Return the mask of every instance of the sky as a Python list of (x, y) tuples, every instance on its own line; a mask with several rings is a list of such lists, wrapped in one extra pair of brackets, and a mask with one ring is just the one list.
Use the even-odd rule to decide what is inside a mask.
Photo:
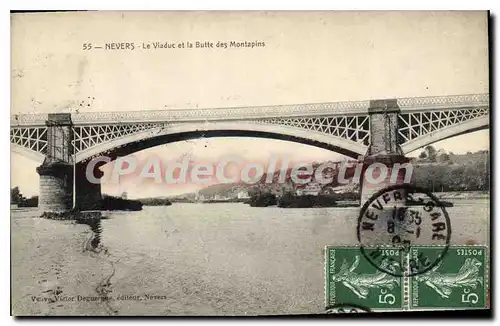
[[(165, 13), (158, 12), (126, 13), (101, 12), (75, 13), (13, 14), (12, 19), (12, 113), (72, 112), (76, 110), (93, 112), (183, 109), (309, 103), (405, 97), (482, 93), (489, 92), (488, 70), (487, 14), (483, 12), (285, 12), (223, 13), (219, 12)], [(338, 154), (314, 147), (274, 140), (217, 138), (175, 143), (157, 147), (135, 154), (141, 157), (156, 155), (168, 161), (186, 154), (199, 161), (212, 161), (227, 153), (236, 154), (250, 160), (265, 160), (271, 155), (288, 155), (298, 160), (337, 160), (341, 158)], [(18, 185), (26, 196), (38, 193), (38, 177), (34, 169), (39, 163), (12, 153), (12, 185)], [(487, 149), (489, 145), (489, 131), (481, 131), (436, 143), (435, 147), (458, 153)], [(245, 48), (141, 49), (156, 42), (166, 43), (227, 42), (233, 41), (264, 42), (265, 47)], [(158, 189), (135, 184), (102, 191), (118, 194), (126, 190), (131, 197), (142, 195), (166, 195), (192, 190), (192, 188)], [(134, 50), (84, 50), (84, 45), (101, 46), (112, 42), (134, 43)]]

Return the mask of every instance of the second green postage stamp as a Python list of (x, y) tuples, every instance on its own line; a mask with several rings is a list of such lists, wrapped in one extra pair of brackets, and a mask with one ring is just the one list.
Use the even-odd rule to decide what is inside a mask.
[[(487, 276), (486, 263), (487, 264), (485, 247), (479, 246), (450, 246), (447, 253), (439, 263), (430, 270), (422, 274), (411, 277), (410, 296), (410, 308), (415, 309), (437, 309), (441, 308), (464, 309), (470, 309), (485, 308), (486, 304)], [(441, 252), (439, 248), (431, 247), (413, 247), (410, 251), (411, 257), (418, 257), (419, 255), (435, 259)]]

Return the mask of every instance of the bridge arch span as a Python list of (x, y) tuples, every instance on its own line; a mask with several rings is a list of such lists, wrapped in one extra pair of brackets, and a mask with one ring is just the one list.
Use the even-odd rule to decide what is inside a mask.
[(37, 162), (43, 162), (45, 157), (45, 154), (17, 144), (15, 143), (11, 143), (11, 151), (22, 156)]
[(105, 156), (115, 159), (119, 156), (125, 156), (138, 151), (169, 143), (192, 139), (220, 137), (246, 137), (276, 139), (295, 142), (314, 146), (334, 151), (340, 154), (355, 158), (366, 153), (367, 146), (353, 141), (322, 133), (286, 126), (268, 124), (231, 122), (232, 123), (216, 123), (182, 124), (158, 127), (118, 138), (96, 145), (77, 153), (76, 158), (76, 163), (84, 163), (94, 157)]
[(426, 133), (425, 135), (415, 138), (405, 143), (401, 146), (403, 153), (406, 154), (418, 149), (423, 148), (436, 142), (457, 136), (489, 128), (489, 116), (481, 116), (481, 117), (465, 121), (464, 122), (442, 128), (437, 130), (433, 132)]

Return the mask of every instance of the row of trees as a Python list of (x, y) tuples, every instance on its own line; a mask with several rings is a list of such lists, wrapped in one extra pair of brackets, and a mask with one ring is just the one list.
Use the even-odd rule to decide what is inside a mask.
[(418, 155), (419, 160), (431, 162), (450, 162), (451, 156), (454, 155), (452, 152), (448, 153), (445, 152), (439, 153), (432, 145), (425, 147), (424, 151), (421, 152), (419, 156)]
[[(428, 145), (430, 146), (425, 147), (423, 151), (418, 155), (418, 161), (425, 162), (449, 163), (453, 163), (454, 159), (452, 158), (462, 156), (464, 155), (457, 155), (452, 152), (445, 152), (441, 150), (436, 150), (432, 145)], [(469, 151), (464, 156), (469, 156), (475, 154), (488, 154), (489, 156), (489, 151), (484, 150), (473, 153)]]
[(19, 189), (19, 187), (15, 186), (17, 187), (12, 188), (10, 193), (11, 197), (10, 202), (13, 205), (18, 205), (18, 207), (37, 207), (38, 205), (38, 196), (33, 196), (29, 198), (24, 197), (21, 193)]

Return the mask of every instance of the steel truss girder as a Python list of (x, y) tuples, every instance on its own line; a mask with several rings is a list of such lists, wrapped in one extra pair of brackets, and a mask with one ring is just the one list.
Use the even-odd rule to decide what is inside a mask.
[[(365, 145), (369, 145), (370, 137), (369, 117), (366, 113), (362, 115), (330, 116), (326, 115), (298, 117), (247, 119), (239, 120), (250, 123), (271, 124), (312, 131), (351, 141)], [(398, 132), (400, 145), (439, 130), (489, 115), (489, 109), (487, 105), (480, 107), (467, 107), (456, 109), (433, 110), (429, 111), (401, 112), (398, 118)], [(163, 122), (125, 123), (103, 123), (74, 125), (72, 143), (75, 154), (86, 150), (94, 146), (126, 136), (178, 123), (180, 122)], [(11, 143), (42, 154), (47, 155), (47, 126), (18, 126), (12, 125), (10, 132)], [(453, 101), (463, 100), (463, 98), (458, 98)], [(448, 99), (445, 103), (449, 102), (453, 99)], [(484, 100), (478, 96), (478, 100)], [(404, 103), (409, 105), (414, 103)]]
[(309, 117), (285, 118), (281, 118), (261, 119), (256, 121), (260, 123), (273, 124), (298, 128), (321, 133), (351, 141), (365, 145), (369, 145), (370, 137), (369, 115), (360, 115), (358, 116), (331, 116)]
[(136, 124), (110, 125), (93, 125), (77, 126), (73, 127), (74, 134), (74, 138), (72, 141), (73, 148), (75, 153), (78, 153), (96, 145), (122, 137), (168, 125), (168, 123), (144, 123), (140, 124), (134, 123)]
[(12, 143), (33, 151), (44, 154), (47, 154), (47, 146), (48, 142), (47, 137), (47, 127), (11, 127), (10, 132), (10, 142)]
[(449, 110), (408, 113), (401, 113), (399, 116), (399, 124), (398, 133), (400, 137), (400, 144), (403, 144), (414, 139), (439, 130), (485, 116), (489, 116), (489, 110), (486, 106), (482, 108), (469, 108)]

